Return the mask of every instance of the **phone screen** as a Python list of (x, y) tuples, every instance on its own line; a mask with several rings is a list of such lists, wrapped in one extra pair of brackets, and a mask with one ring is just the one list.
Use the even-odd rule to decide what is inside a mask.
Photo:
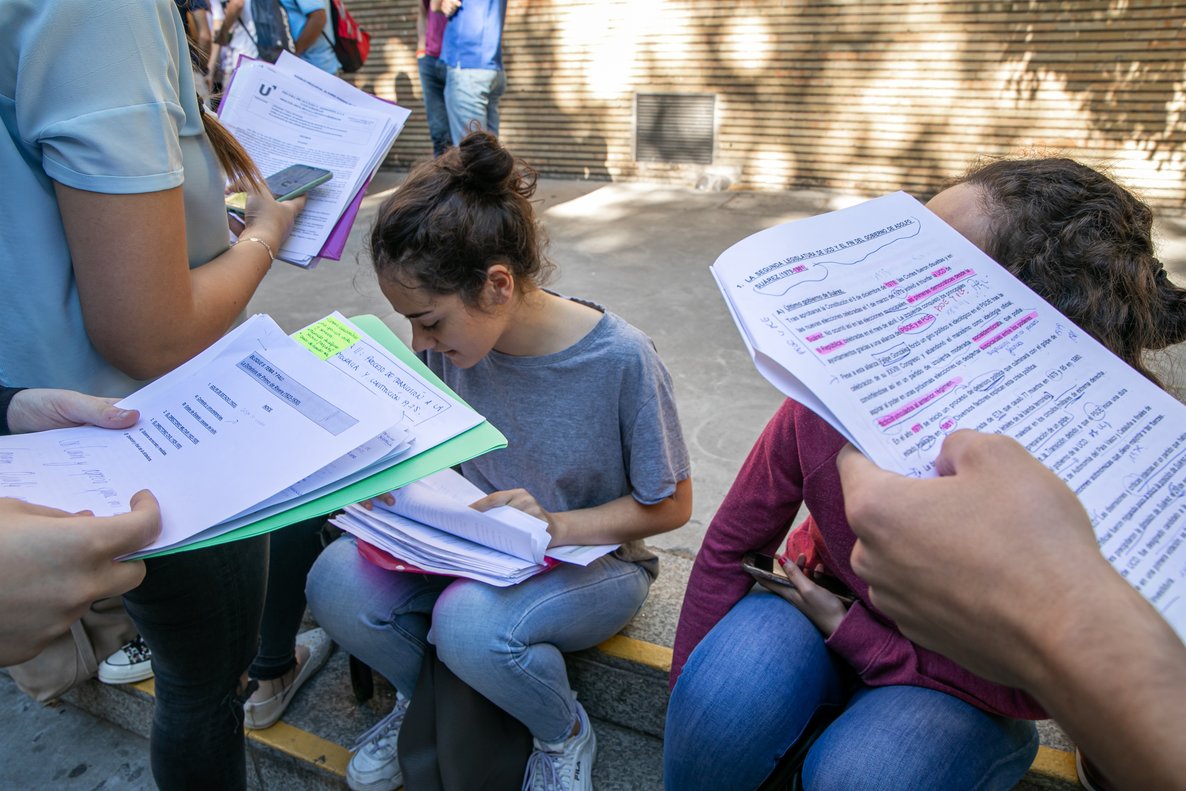
[(285, 168), (267, 177), (265, 181), (270, 191), (277, 200), (285, 200), (295, 198), (324, 183), (332, 178), (332, 172), (325, 169), (303, 164), (297, 164)]

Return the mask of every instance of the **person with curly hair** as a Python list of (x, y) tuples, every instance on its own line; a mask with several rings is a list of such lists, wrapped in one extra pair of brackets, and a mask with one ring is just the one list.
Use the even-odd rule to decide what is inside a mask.
[[(773, 776), (799, 778), (807, 789), (1011, 789), (1030, 767), (1039, 742), (1033, 721), (1047, 715), (1027, 693), (983, 679), (947, 657), (911, 642), (870, 600), (867, 583), (854, 572), (850, 558), (856, 538), (848, 523), (836, 460), (846, 441), (831, 425), (789, 398), (766, 426), (709, 527), (693, 567), (676, 634), (666, 729), (664, 777), (668, 789), (755, 789)], [(930, 200), (928, 207), (1130, 365), (1156, 382), (1142, 354), (1186, 339), (1186, 292), (1170, 283), (1153, 251), (1150, 208), (1104, 174), (1066, 158), (997, 160), (975, 170)], [(803, 503), (812, 516), (790, 534), (784, 567), (794, 589), (762, 581), (758, 591), (740, 561), (748, 552), (770, 552), (784, 539)], [(832, 581), (851, 594), (851, 603), (819, 582)]]

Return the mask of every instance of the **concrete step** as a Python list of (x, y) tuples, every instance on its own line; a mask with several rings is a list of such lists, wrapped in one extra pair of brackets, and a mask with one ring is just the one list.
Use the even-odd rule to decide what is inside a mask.
[[(351, 694), (346, 655), (337, 650), (325, 669), (303, 689), (286, 714), (283, 721), (264, 731), (248, 731), (248, 778), (250, 787), (262, 791), (312, 791), (316, 789), (346, 789), (345, 774), (350, 755), (348, 748), (357, 734), (389, 712), (395, 692), (383, 681), (377, 679), (374, 699), (357, 705)], [(102, 768), (122, 780), (136, 769), (147, 770), (147, 742), (153, 702), (153, 683), (149, 681), (118, 687), (91, 682), (71, 692), (63, 709), (82, 710), (74, 716), (94, 717), (102, 727), (127, 729), (124, 741), (104, 733), (104, 738), (118, 742), (121, 756), (125, 756), (115, 769)], [(661, 740), (592, 716), (598, 747), (593, 776), (598, 791), (643, 791), (662, 788)], [(65, 755), (55, 778), (91, 764)], [(142, 766), (129, 771), (126, 756), (139, 754)], [(40, 787), (33, 777), (24, 777), (30, 784), (4, 785), (13, 788)], [(134, 779), (149, 783), (135, 788), (152, 788), (150, 778), (135, 772)], [(98, 771), (92, 770), (87, 788), (93, 788)], [(93, 727), (78, 729), (90, 735)]]
[[(594, 649), (569, 655), (570, 680), (594, 722), (600, 750), (593, 770), (597, 789), (661, 789), (661, 741), (668, 694), (667, 683), (675, 627), (691, 563), (689, 559), (662, 551), (662, 571), (643, 610), (621, 634)], [(249, 732), (250, 758), (249, 772), (257, 789), (342, 788), (352, 740), (390, 711), (395, 693), (382, 677), (375, 676), (375, 697), (359, 705), (352, 694), (346, 653), (336, 649), (324, 669), (312, 679), (292, 703), (282, 721), (268, 730)], [(111, 687), (93, 682), (69, 694), (68, 703), (145, 737), (151, 720), (152, 681), (127, 687)], [(1077, 789), (1072, 747), (1054, 722), (1040, 723), (1043, 747), (1020, 789)]]

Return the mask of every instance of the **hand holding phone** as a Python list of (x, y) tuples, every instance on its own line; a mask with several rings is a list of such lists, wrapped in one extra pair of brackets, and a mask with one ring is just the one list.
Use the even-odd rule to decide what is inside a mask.
[(333, 175), (331, 171), (325, 169), (303, 164), (294, 164), (266, 177), (265, 182), (268, 188), (277, 201), (286, 201), (304, 194), (316, 187), (330, 180)]
[(795, 587), (791, 580), (783, 574), (775, 572), (775, 558), (770, 555), (759, 553), (747, 553), (742, 560), (742, 567), (754, 577), (766, 580), (782, 586), (793, 588)]

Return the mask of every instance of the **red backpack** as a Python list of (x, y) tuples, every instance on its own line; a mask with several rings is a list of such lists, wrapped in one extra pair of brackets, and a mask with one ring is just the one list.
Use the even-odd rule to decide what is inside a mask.
[(332, 46), (344, 72), (349, 73), (357, 72), (366, 61), (370, 48), (370, 34), (358, 24), (346, 8), (342, 0), (330, 0), (330, 22), (335, 38)]

